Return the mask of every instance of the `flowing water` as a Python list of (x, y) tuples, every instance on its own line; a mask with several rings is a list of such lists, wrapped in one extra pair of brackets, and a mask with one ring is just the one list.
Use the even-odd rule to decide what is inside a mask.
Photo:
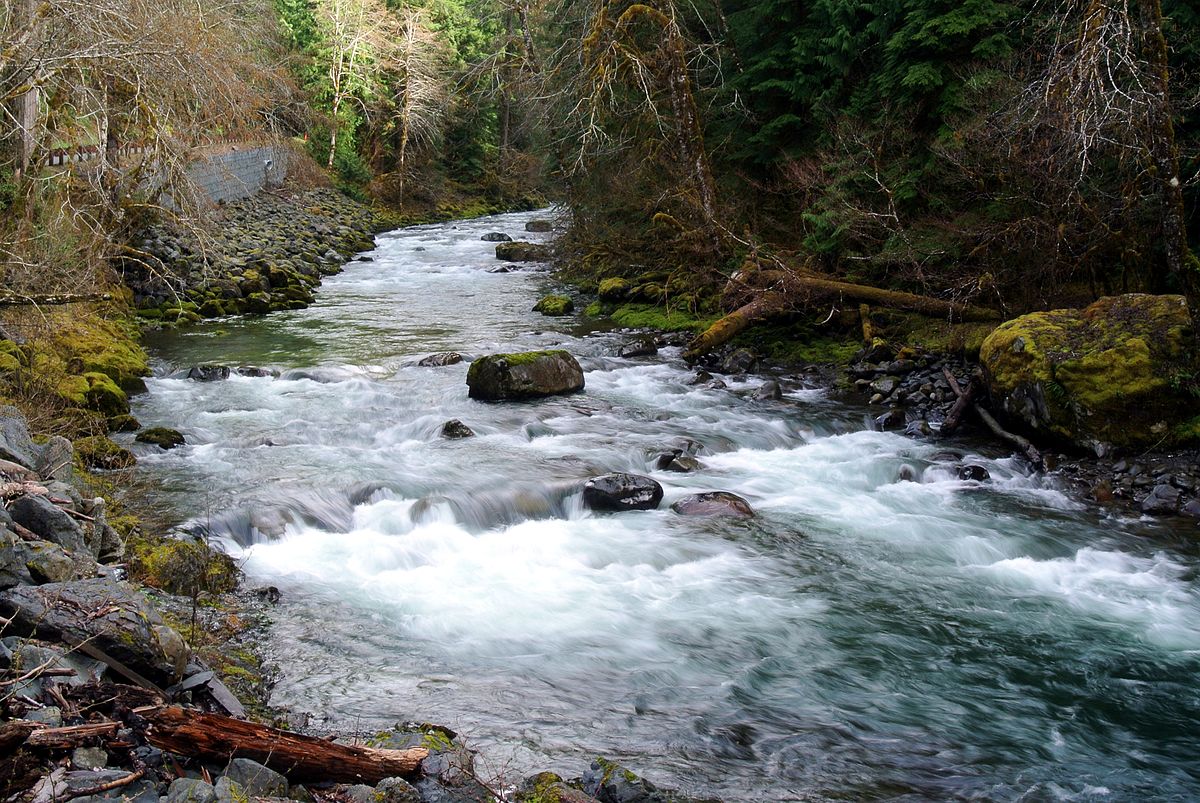
[[(403, 720), (442, 721), (483, 750), (483, 769), (511, 777), (542, 768), (577, 774), (596, 753), (616, 758), (661, 784), (732, 800), (860, 799), (1193, 800), (1200, 796), (1200, 592), (1192, 533), (1143, 520), (1108, 518), (1073, 501), (997, 452), (972, 456), (992, 472), (989, 482), (959, 481), (940, 445), (866, 429), (863, 412), (796, 384), (780, 402), (751, 399), (760, 380), (732, 381), (728, 390), (699, 389), (674, 348), (642, 360), (613, 357), (630, 335), (531, 313), (534, 300), (555, 285), (546, 272), (488, 273), (497, 263), (481, 234), (498, 229), (522, 239), (525, 214), (399, 230), (380, 237), (372, 262), (354, 262), (324, 285), (313, 308), (259, 318), (212, 322), (157, 336), (150, 344), (161, 365), (135, 412), (144, 424), (180, 428), (190, 445), (170, 452), (140, 447), (141, 466), (179, 516), (222, 537), (253, 581), (282, 589), (270, 650), (283, 669), (273, 702), (326, 715), (343, 727), (369, 730)], [(489, 405), (467, 399), (466, 365), (420, 368), (418, 358), (445, 349), (471, 355), (562, 346), (578, 356), (586, 371), (585, 393), (534, 402)], [(579, 503), (578, 482), (608, 470), (653, 474), (667, 489), (659, 511), (594, 516)], [(684, 519), (666, 506), (684, 493), (730, 490), (747, 498), (760, 515), (749, 521)], [(282, 374), (203, 383), (169, 375), (199, 362), (271, 366)], [(699, 444), (703, 469), (691, 475), (651, 471), (654, 453), (689, 441)], [(447, 441), (439, 426), (454, 417), (474, 428), (478, 437)], [(917, 470), (919, 482), (897, 481), (903, 464)]]

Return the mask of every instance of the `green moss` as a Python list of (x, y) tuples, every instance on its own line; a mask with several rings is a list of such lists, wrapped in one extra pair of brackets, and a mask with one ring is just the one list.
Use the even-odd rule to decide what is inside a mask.
[(587, 306), (584, 311), (585, 316), (593, 318), (601, 317), (605, 314), (603, 305), (599, 301), (595, 301)]
[(127, 551), (131, 576), (143, 584), (175, 594), (187, 595), (203, 593), (218, 594), (233, 591), (241, 574), (232, 558), (202, 542), (136, 533), (127, 539)]
[(719, 319), (720, 315), (708, 315), (692, 313), (685, 309), (641, 304), (626, 304), (615, 308), (611, 314), (613, 321), (622, 326), (632, 328), (645, 328), (666, 331), (685, 331), (700, 332), (705, 330), (714, 322)]
[(183, 435), (176, 430), (163, 427), (156, 427), (147, 429), (137, 434), (136, 441), (155, 445), (164, 450), (168, 450), (184, 444), (185, 440)]
[(74, 440), (74, 446), (76, 454), (85, 467), (90, 469), (111, 470), (127, 468), (135, 464), (136, 460), (132, 453), (105, 437), (101, 436), (91, 436)]
[(555, 295), (551, 294), (544, 297), (538, 301), (533, 310), (547, 316), (557, 317), (568, 314), (574, 310), (574, 306), (573, 302), (569, 297), (562, 295)]
[(87, 407), (108, 416), (124, 415), (129, 413), (128, 397), (107, 374), (96, 372), (88, 372), (81, 375), (88, 385), (84, 395)]
[(629, 281), (623, 278), (611, 278), (600, 281), (598, 288), (598, 294), (601, 301), (606, 301), (617, 302), (625, 300), (629, 294), (631, 289), (631, 285)]

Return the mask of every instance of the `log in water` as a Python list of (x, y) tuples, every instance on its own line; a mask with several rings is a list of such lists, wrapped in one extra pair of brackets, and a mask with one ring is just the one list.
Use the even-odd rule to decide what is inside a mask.
[[(970, 455), (991, 474), (986, 482), (960, 480), (943, 445), (867, 430), (864, 413), (786, 378), (783, 400), (753, 400), (761, 379), (728, 378), (726, 391), (693, 386), (677, 347), (634, 360), (614, 356), (632, 337), (587, 324), (583, 316), (549, 319), (530, 311), (537, 299), (557, 286), (545, 271), (487, 273), (497, 263), (483, 233), (499, 230), (524, 239), (525, 214), (401, 230), (381, 237), (372, 262), (351, 263), (307, 310), (199, 325), (153, 339), (161, 370), (135, 411), (144, 424), (181, 428), (189, 444), (166, 453), (138, 445), (142, 465), (180, 516), (220, 537), (243, 559), (251, 580), (283, 589), (271, 650), (283, 669), (274, 701), (365, 730), (408, 719), (445, 722), (484, 751), (483, 773), (580, 772), (593, 754), (607, 754), (667, 786), (738, 800), (980, 797), (988, 799), (1187, 799), (1200, 795), (1196, 756), (1200, 747), (1200, 599), (1193, 532), (1172, 532), (1170, 524), (1112, 518), (1078, 504), (997, 451)], [(587, 372), (582, 394), (506, 405), (471, 401), (464, 380), (472, 355), (565, 347)], [(595, 515), (580, 504), (580, 483), (608, 471), (650, 475), (666, 489), (659, 510)], [(726, 490), (750, 502), (754, 517), (680, 517), (668, 507), (686, 494)], [(173, 369), (214, 362), (276, 368), (281, 376), (240, 376), (208, 383), (165, 377)], [(674, 449), (694, 449), (702, 467), (691, 473), (657, 471), (657, 457)], [(469, 360), (442, 367), (419, 367), (421, 357), (444, 350), (462, 352)], [(446, 440), (440, 428), (459, 418), (476, 436)]]

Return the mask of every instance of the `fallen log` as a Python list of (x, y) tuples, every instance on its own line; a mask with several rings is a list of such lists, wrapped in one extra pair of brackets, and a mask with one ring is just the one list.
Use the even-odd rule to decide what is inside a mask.
[(997, 437), (1010, 443), (1018, 448), (1037, 471), (1043, 471), (1045, 466), (1043, 457), (1039, 450), (1027, 439), (1021, 436), (1003, 429), (993, 416), (981, 404), (975, 404), (974, 408), (977, 414), (984, 423)]
[(226, 763), (232, 757), (246, 757), (263, 764), (298, 782), (318, 780), (346, 783), (376, 783), (384, 778), (415, 774), (430, 751), (424, 748), (393, 750), (349, 746), (297, 734), (234, 718), (173, 706), (136, 710), (149, 724), (146, 736), (149, 743), (161, 749), (182, 755)]
[(108, 721), (81, 725), (36, 730), (29, 734), (25, 742), (27, 747), (46, 749), (68, 749), (87, 744), (100, 737), (112, 737), (121, 726), (118, 722)]
[(944, 368), (943, 373), (956, 397), (955, 403), (940, 426), (939, 431), (940, 435), (951, 435), (958, 429), (966, 412), (971, 408), (980, 389), (980, 383), (972, 378), (965, 391), (959, 385), (956, 379), (948, 368)]
[(792, 274), (781, 271), (765, 271), (748, 277), (768, 280), (770, 288), (757, 291), (755, 298), (717, 321), (707, 330), (693, 339), (683, 357), (690, 362), (727, 342), (750, 325), (795, 309), (797, 299), (809, 296), (836, 296), (842, 299), (894, 309), (902, 309), (955, 321), (997, 321), (1003, 316), (995, 310), (947, 301), (926, 296), (800, 274)]
[(33, 722), (11, 721), (0, 725), (0, 754), (7, 755), (12, 753), (25, 742), (28, 736), (37, 726)]

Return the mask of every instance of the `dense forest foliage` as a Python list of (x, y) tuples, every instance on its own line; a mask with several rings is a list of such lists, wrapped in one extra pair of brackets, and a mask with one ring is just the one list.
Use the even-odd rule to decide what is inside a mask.
[[(281, 0), (225, 4), (22, 2), (4, 6), (0, 93), (10, 123), (1, 202), (16, 209), (35, 184), (27, 167), (49, 149), (66, 143), (151, 141), (170, 164), (216, 137), (262, 132), (295, 137), (353, 193), (396, 207), (436, 208), (444, 196), (480, 195), (515, 203), (536, 193), (565, 202), (572, 226), (562, 245), (564, 257), (587, 277), (665, 275), (662, 300), (695, 304), (747, 262), (911, 291), (1013, 312), (1125, 290), (1183, 291), (1195, 300), (1198, 273), (1186, 241), (1200, 238), (1196, 177), (1200, 166), (1200, 12), (1187, 0), (824, 0), (801, 4), (779, 0), (656, 0)], [(99, 226), (128, 221), (114, 173), (96, 181)], [(140, 177), (120, 177), (130, 194)]]

